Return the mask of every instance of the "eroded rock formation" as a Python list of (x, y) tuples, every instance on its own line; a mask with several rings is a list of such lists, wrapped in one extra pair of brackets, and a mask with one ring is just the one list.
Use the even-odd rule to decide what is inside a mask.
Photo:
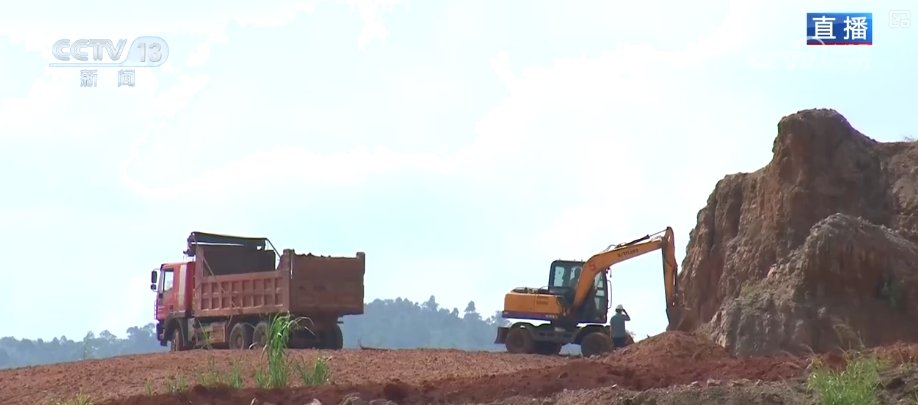
[(770, 164), (755, 172), (729, 175), (717, 184), (691, 233), (680, 281), (685, 302), (704, 325), (699, 329), (738, 355), (771, 354), (779, 352), (827, 351), (862, 344), (872, 346), (900, 340), (918, 340), (918, 142), (879, 143), (860, 133), (833, 109), (804, 110), (780, 119)]

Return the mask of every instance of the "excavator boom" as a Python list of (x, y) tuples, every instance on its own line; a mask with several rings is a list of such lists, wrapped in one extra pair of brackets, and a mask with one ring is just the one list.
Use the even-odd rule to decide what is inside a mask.
[(667, 227), (665, 230), (652, 235), (648, 235), (630, 242), (614, 245), (588, 259), (584, 266), (575, 288), (575, 293), (572, 308), (579, 308), (589, 295), (594, 279), (600, 272), (606, 271), (613, 265), (640, 256), (658, 249), (662, 251), (664, 284), (667, 314), (670, 325), (668, 329), (691, 329), (693, 323), (686, 324), (684, 318), (686, 310), (681, 309), (677, 293), (677, 281), (678, 265), (675, 257), (674, 234), (672, 227)]

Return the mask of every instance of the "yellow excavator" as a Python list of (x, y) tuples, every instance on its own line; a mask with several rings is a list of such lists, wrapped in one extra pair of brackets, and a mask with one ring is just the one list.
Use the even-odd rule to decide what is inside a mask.
[[(510, 353), (558, 354), (563, 346), (569, 344), (580, 344), (582, 355), (589, 356), (612, 351), (611, 327), (607, 324), (609, 304), (608, 270), (613, 265), (656, 250), (662, 250), (664, 287), (666, 302), (666, 310), (669, 323), (667, 330), (693, 330), (695, 322), (691, 320), (691, 313), (681, 306), (677, 286), (678, 267), (675, 256), (674, 235), (672, 228), (668, 227), (663, 231), (642, 237), (632, 241), (611, 246), (585, 261), (557, 260), (551, 263), (548, 286), (540, 289), (523, 287), (514, 289), (505, 296), (502, 317), (506, 319), (525, 320), (514, 323), (508, 327), (499, 327), (495, 344), (504, 344)], [(548, 323), (537, 325), (525, 321), (543, 321)]]

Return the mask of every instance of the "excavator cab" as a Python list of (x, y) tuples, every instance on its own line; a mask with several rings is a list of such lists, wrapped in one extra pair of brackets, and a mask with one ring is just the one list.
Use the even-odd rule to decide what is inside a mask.
[[(556, 260), (551, 263), (548, 286), (549, 293), (558, 296), (562, 304), (569, 307), (573, 305), (576, 291), (576, 287), (581, 275), (585, 262), (579, 261)], [(595, 276), (590, 298), (587, 303), (579, 309), (579, 323), (606, 323), (609, 305), (608, 281), (606, 272), (601, 272)]]

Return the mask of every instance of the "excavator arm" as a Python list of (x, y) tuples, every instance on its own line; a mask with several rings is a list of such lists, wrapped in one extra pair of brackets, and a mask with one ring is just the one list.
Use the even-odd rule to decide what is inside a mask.
[(607, 271), (613, 265), (645, 254), (657, 250), (662, 250), (664, 285), (667, 315), (669, 319), (669, 330), (691, 330), (694, 326), (694, 322), (687, 322), (683, 318), (687, 316), (686, 312), (680, 305), (677, 288), (677, 280), (678, 266), (675, 256), (674, 233), (672, 227), (667, 227), (665, 230), (652, 235), (648, 235), (630, 242), (614, 245), (588, 259), (584, 265), (579, 279), (575, 287), (575, 295), (572, 304), (572, 308), (580, 308), (588, 296), (593, 285), (593, 281), (600, 272)]

